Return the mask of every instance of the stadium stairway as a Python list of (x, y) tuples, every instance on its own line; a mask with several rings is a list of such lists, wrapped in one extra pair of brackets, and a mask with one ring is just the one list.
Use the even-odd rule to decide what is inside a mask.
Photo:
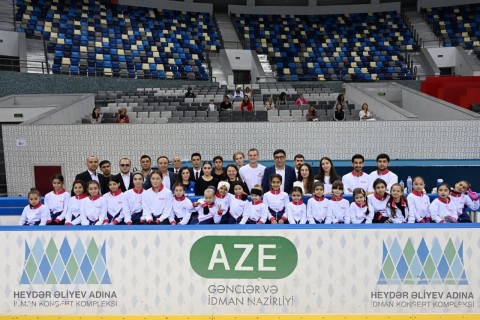
[(3, 1), (0, 1), (0, 30), (10, 31), (14, 31), (15, 27), (12, 2), (14, 2), (14, 0), (10, 0), (6, 1), (7, 0)]
[(421, 47), (430, 48), (434, 48), (443, 47), (443, 43), (439, 39), (433, 32), (431, 28), (420, 13), (416, 11), (407, 11), (404, 16), (410, 29), (418, 38), (417, 40), (420, 46)]

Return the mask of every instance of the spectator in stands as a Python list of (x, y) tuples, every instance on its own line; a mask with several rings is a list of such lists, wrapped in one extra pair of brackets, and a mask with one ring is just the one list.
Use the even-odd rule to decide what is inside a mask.
[(299, 98), (297, 99), (295, 103), (296, 103), (297, 108), (301, 106), (302, 105), (308, 105), (308, 101), (305, 99), (303, 94), (300, 94)]
[(262, 181), (262, 186), (264, 190), (269, 190), (270, 186), (270, 177), (276, 174), (280, 174), (282, 177), (281, 185), (280, 189), (285, 192), (289, 194), (294, 183), (297, 179), (294, 168), (291, 167), (285, 164), (286, 160), (286, 152), (282, 149), (276, 149), (273, 154), (275, 165), (265, 168), (265, 169)]
[(342, 104), (337, 102), (336, 107), (334, 113), (333, 121), (345, 121), (346, 119), (344, 110), (342, 106)]
[(120, 180), (120, 187), (122, 191), (123, 192), (127, 192), (126, 191), (131, 189), (134, 188), (133, 179), (133, 175), (131, 172), (131, 161), (127, 158), (122, 158), (119, 163), (120, 171), (121, 172), (116, 175)]
[(127, 113), (127, 111), (125, 107), (123, 107), (119, 109), (117, 114), (116, 117), (116, 123), (129, 123), (129, 117)]
[(224, 98), (224, 100), (220, 105), (220, 111), (231, 111), (232, 109), (232, 103), (231, 103), (228, 95), (227, 94)]
[(142, 155), (140, 159), (141, 169), (141, 174), (142, 172), (144, 179), (144, 183), (146, 178), (146, 177), (150, 175), (153, 170), (152, 169), (152, 165), (151, 158), (147, 155)]
[(240, 172), (241, 179), (245, 181), (250, 191), (255, 185), (262, 183), (263, 175), (264, 177), (265, 166), (258, 163), (259, 157), (259, 153), (257, 149), (253, 148), (248, 151), (247, 156), (248, 154), (249, 163), (239, 169), (239, 174)]
[(247, 86), (244, 91), (244, 95), (246, 95), (251, 96), (252, 94), (252, 89), (251, 91), (250, 87)]
[(171, 171), (176, 174), (179, 174), (181, 166), (181, 158), (178, 156), (174, 156), (172, 160), (173, 167)]
[(228, 193), (234, 194), (234, 188), (237, 184), (241, 185), (244, 191), (249, 194), (249, 190), (245, 182), (240, 177), (238, 168), (233, 164), (228, 164), (225, 170), (225, 175), (223, 176), (221, 180), (229, 182), (230, 186)]
[(214, 99), (210, 99), (208, 107), (209, 111), (216, 111), (217, 108), (214, 102)]
[(253, 111), (253, 105), (248, 95), (245, 95), (240, 106), (242, 111)]
[(373, 114), (368, 111), (368, 105), (367, 103), (363, 103), (361, 109), (362, 109), (359, 113), (359, 117), (361, 121), (375, 121)]
[(100, 170), (103, 172), (100, 174), (98, 174), (100, 183), (101, 193), (104, 194), (109, 192), (109, 180), (111, 176), (112, 178), (111, 169), (111, 163), (107, 160), (102, 160), (99, 164)]
[[(332, 188), (333, 182), (337, 181), (338, 179), (341, 183), (341, 178), (336, 172), (335, 168), (331, 159), (327, 157), (322, 157), (320, 161), (320, 169), (318, 175), (314, 178), (324, 184), (325, 195), (326, 194), (332, 194)], [(343, 186), (342, 189), (343, 191)]]
[(319, 121), (319, 117), (316, 110), (313, 105), (310, 105), (310, 106), (306, 115), (306, 120), (309, 121)]
[(195, 98), (196, 96), (194, 92), (193, 92), (191, 87), (190, 86), (187, 90), (187, 92), (185, 94), (185, 98)]
[(342, 107), (342, 110), (345, 110), (347, 106), (345, 100), (344, 94), (339, 94), (337, 97), (336, 104), (339, 104), (340, 103)]
[(236, 163), (237, 168), (240, 170), (240, 168), (244, 166), (244, 159), (245, 157), (243, 152), (241, 151), (236, 151), (233, 155), (233, 159)]
[(201, 166), (201, 154), (197, 152), (196, 152), (191, 155), (191, 160), (192, 168), (190, 169), (191, 177), (192, 181), (196, 181), (199, 177), (203, 175), (203, 172)]
[(213, 158), (214, 171), (213, 169), (212, 176), (215, 178), (219, 180), (219, 181), (223, 179), (224, 175), (223, 164), (223, 157), (219, 155), (218, 155)]
[(273, 96), (271, 95), (270, 95), (265, 103), (265, 108), (267, 111), (275, 108), (275, 104), (273, 100)]
[(238, 86), (235, 91), (232, 96), (232, 100), (235, 100), (236, 98), (243, 99), (244, 97), (244, 92), (242, 90), (241, 86)]
[(103, 114), (100, 112), (100, 108), (98, 107), (94, 107), (94, 108), (91, 115), (91, 123), (93, 124), (97, 124), (101, 123), (103, 118)]
[(277, 100), (276, 104), (277, 108), (282, 105), (283, 106), (287, 106), (286, 92), (285, 94), (285, 92), (281, 92)]

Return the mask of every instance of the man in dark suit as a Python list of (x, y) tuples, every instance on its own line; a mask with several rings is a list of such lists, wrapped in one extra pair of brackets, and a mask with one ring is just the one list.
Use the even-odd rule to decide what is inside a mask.
[(201, 168), (201, 157), (200, 153), (193, 153), (191, 156), (191, 158), (192, 168), (189, 168), (190, 172), (190, 176), (192, 181), (194, 181), (200, 177), (201, 176), (203, 176), (203, 172)]
[[(94, 180), (98, 182), (99, 182), (99, 184), (103, 183), (103, 176), (100, 175), (96, 172), (98, 168), (99, 164), (99, 162), (98, 157), (94, 156), (88, 156), (86, 162), (87, 170), (78, 174), (75, 176), (75, 180), (79, 180), (83, 181), (86, 185), (89, 181)], [(74, 195), (72, 187), (71, 193), (72, 197)]]
[(103, 172), (100, 174), (98, 174), (99, 178), (99, 181), (101, 189), (101, 194), (105, 194), (109, 192), (109, 181), (111, 176), (112, 178), (111, 169), (111, 163), (107, 160), (102, 160), (99, 165), (100, 169)]
[(126, 191), (131, 189), (134, 187), (133, 180), (133, 175), (130, 170), (131, 168), (131, 161), (127, 158), (122, 158), (119, 163), (120, 169), (120, 173), (116, 174), (120, 179), (121, 184), (120, 187), (122, 191), (123, 192), (127, 192)]
[[(158, 170), (162, 175), (163, 178), (162, 181), (163, 186), (169, 189), (169, 190), (173, 191), (173, 187), (176, 179), (176, 174), (168, 170), (169, 160), (166, 156), (161, 156), (157, 158), (157, 162)], [(150, 175), (149, 175), (144, 183), (144, 188), (145, 190), (151, 188)]]
[(289, 166), (285, 164), (286, 160), (286, 152), (282, 149), (278, 149), (273, 152), (275, 164), (276, 165), (265, 168), (264, 175), (262, 181), (262, 187), (266, 193), (270, 188), (269, 182), (271, 176), (275, 174), (279, 174), (283, 177), (282, 182), (281, 190), (286, 192), (286, 193), (290, 194), (293, 184), (297, 179), (294, 168)]

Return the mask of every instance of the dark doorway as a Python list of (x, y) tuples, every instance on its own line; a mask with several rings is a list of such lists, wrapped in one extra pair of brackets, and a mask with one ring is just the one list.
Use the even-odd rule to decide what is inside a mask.
[(251, 75), (250, 70), (233, 70), (234, 78), (234, 83), (237, 84), (249, 84), (251, 81)]

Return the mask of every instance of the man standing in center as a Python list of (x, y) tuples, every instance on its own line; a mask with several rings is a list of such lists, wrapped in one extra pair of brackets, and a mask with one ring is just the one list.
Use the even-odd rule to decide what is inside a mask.
[[(162, 175), (162, 184), (166, 189), (171, 190), (172, 190), (176, 179), (176, 174), (168, 170), (169, 162), (169, 158), (165, 156), (161, 156), (157, 158), (157, 162), (158, 170)], [(150, 175), (149, 175), (145, 182), (143, 186), (145, 190), (149, 189), (151, 188)]]
[(249, 191), (257, 184), (262, 184), (262, 179), (264, 175), (265, 168), (266, 167), (258, 163), (259, 157), (259, 153), (257, 149), (253, 148), (247, 152), (249, 161), (248, 165), (244, 165), (239, 169), (239, 173), (242, 180), (244, 180), (248, 187)]
[(122, 191), (123, 192), (127, 192), (126, 191), (131, 189), (134, 187), (132, 173), (130, 172), (131, 166), (131, 161), (127, 158), (122, 158), (119, 163), (120, 171), (121, 172), (116, 175), (120, 178), (120, 187)]
[(270, 189), (270, 177), (275, 174), (278, 174), (282, 176), (282, 184), (280, 190), (290, 194), (293, 184), (297, 179), (294, 168), (291, 167), (285, 164), (286, 160), (286, 152), (282, 149), (276, 149), (273, 154), (275, 165), (266, 168), (264, 174), (262, 181), (262, 188), (266, 191)]

